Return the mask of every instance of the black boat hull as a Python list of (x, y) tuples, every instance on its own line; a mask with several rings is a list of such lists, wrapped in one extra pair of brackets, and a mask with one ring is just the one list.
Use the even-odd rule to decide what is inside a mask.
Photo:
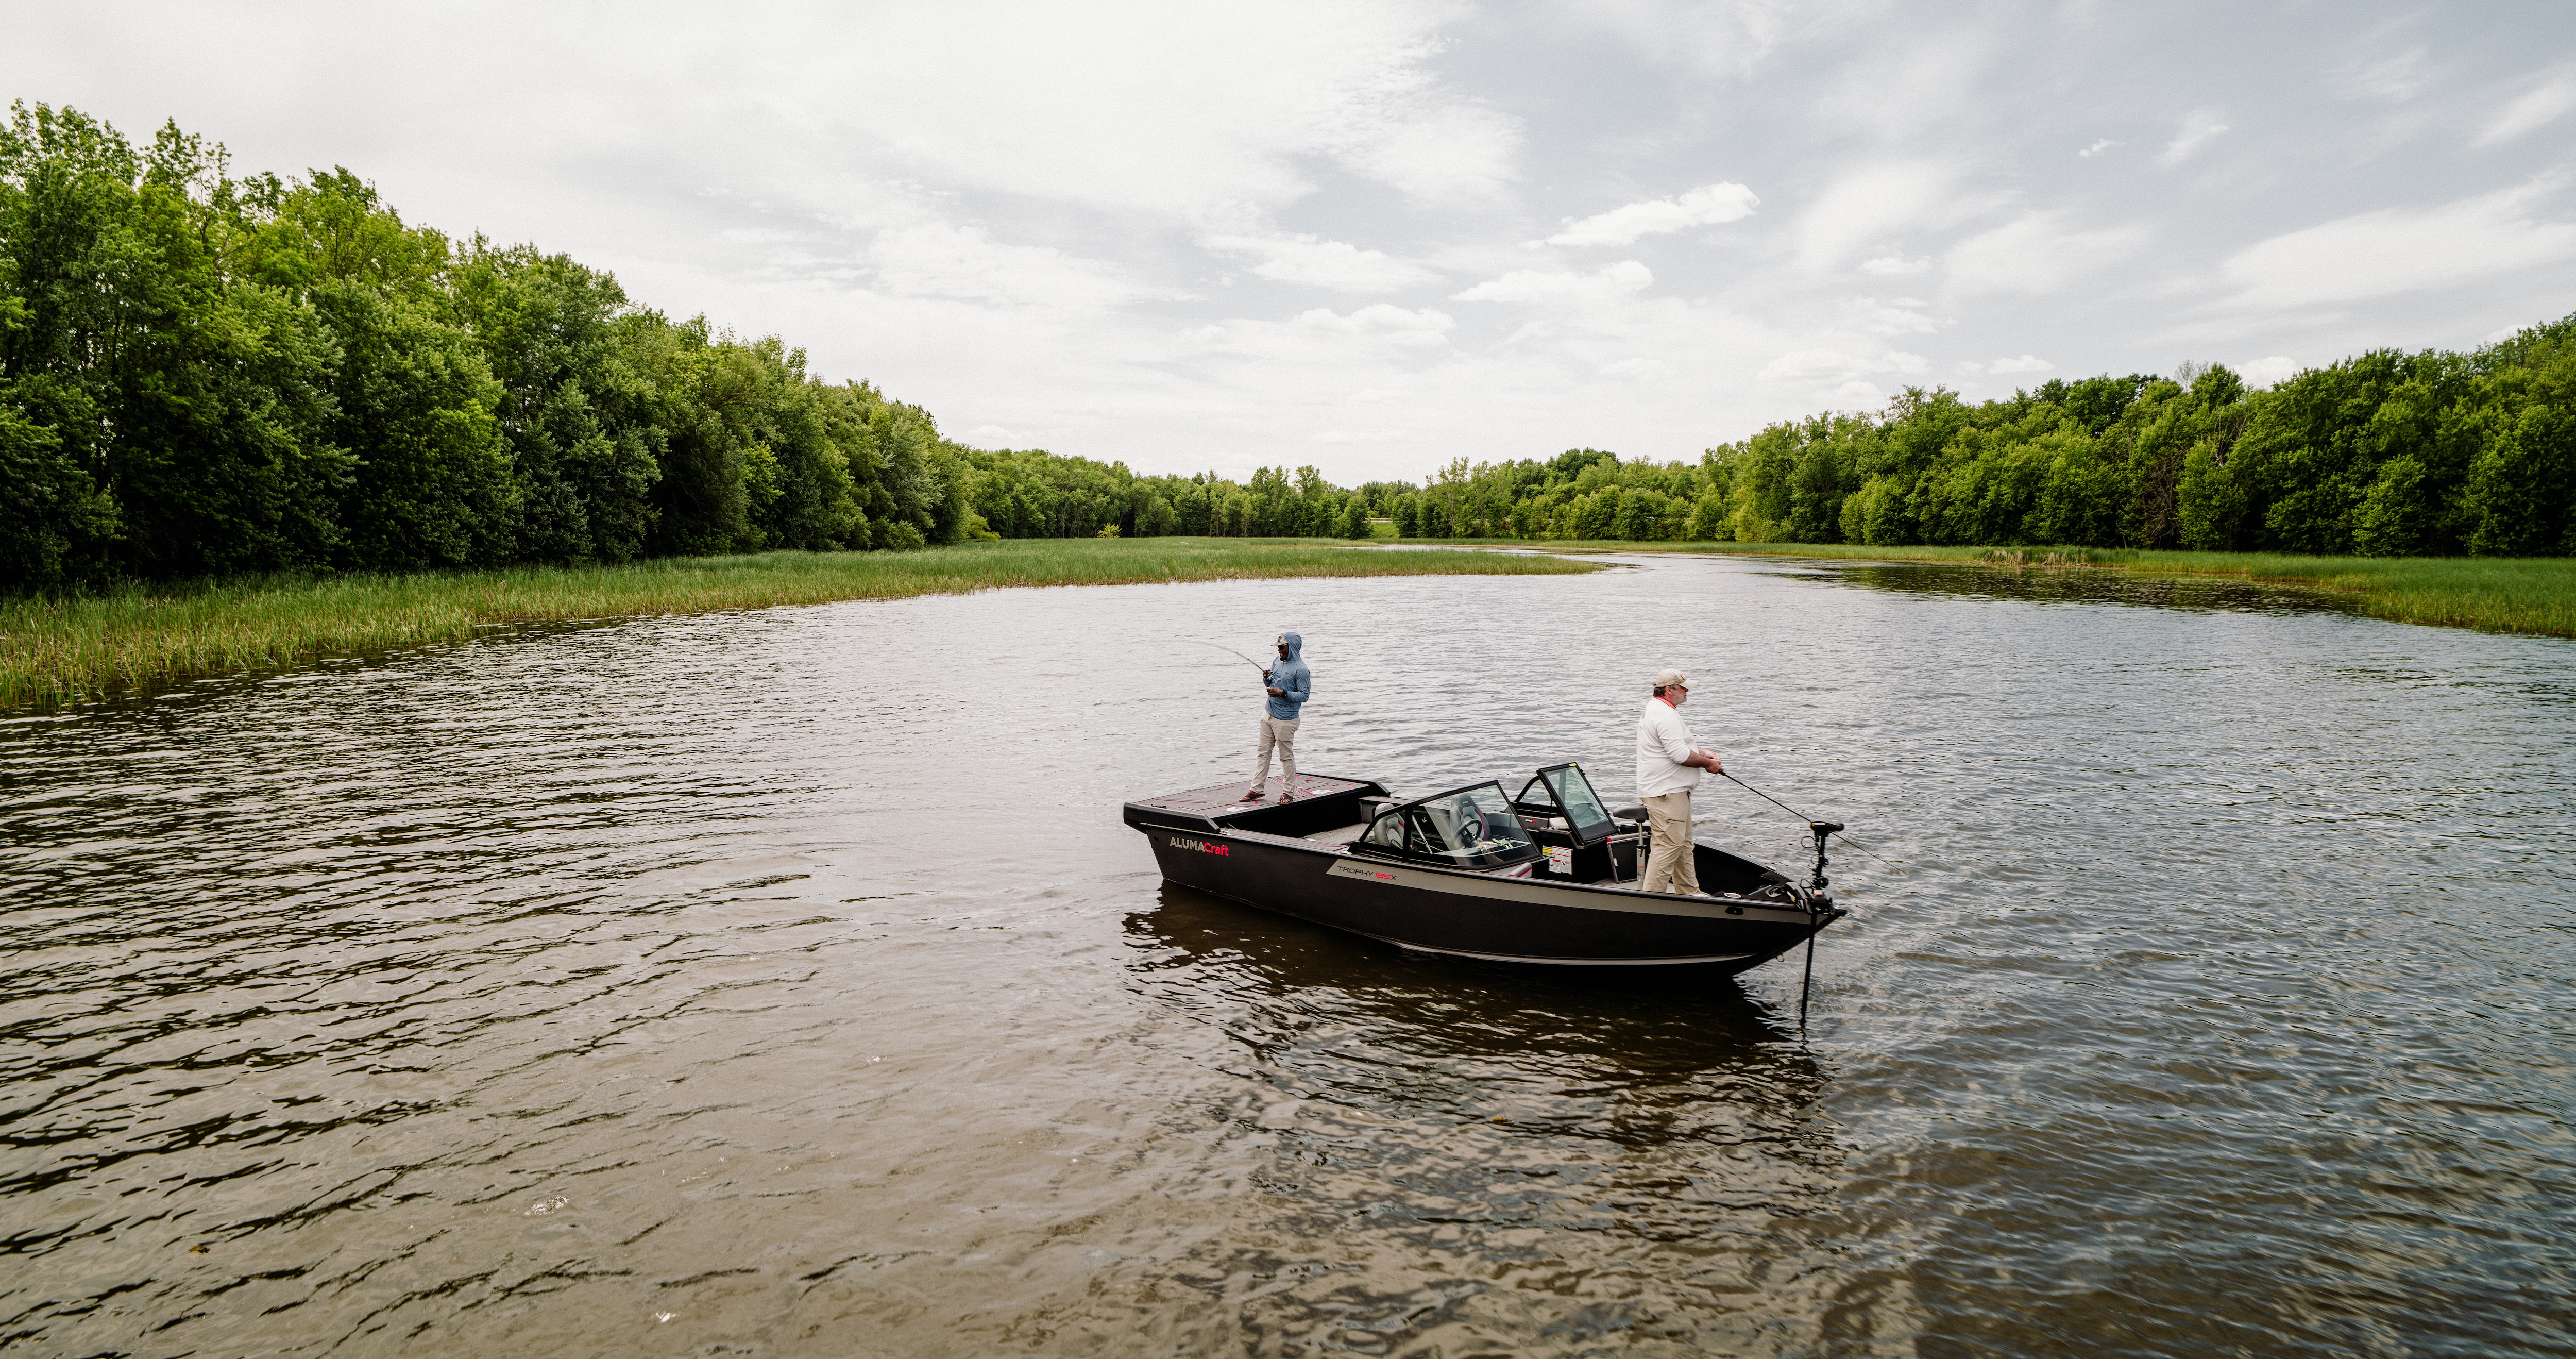
[[(1540, 875), (1521, 877), (1396, 862), (1353, 853), (1343, 844), (1243, 828), (1244, 813), (1221, 811), (1209, 816), (1174, 815), (1193, 809), (1174, 796), (1156, 803), (1129, 803), (1127, 821), (1147, 836), (1165, 879), (1248, 905), (1420, 951), (1504, 962), (1586, 966), (1689, 966), (1730, 974), (1757, 966), (1795, 948), (1844, 912), (1826, 902), (1656, 893)], [(1759, 867), (1703, 844), (1696, 852), (1704, 884), (1746, 883)], [(1323, 779), (1355, 802), (1378, 786)], [(1310, 804), (1297, 824), (1331, 824), (1332, 809)]]

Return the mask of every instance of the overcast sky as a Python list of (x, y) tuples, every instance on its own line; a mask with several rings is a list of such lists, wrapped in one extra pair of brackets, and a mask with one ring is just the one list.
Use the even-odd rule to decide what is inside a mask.
[(2369, 347), (2463, 347), (2576, 307), (2576, 19), (2565, 4), (1716, 4), (1054, 3), (480, 5), (6, 3), (0, 84), (11, 97), (81, 107), (142, 138), (165, 117), (230, 146), (237, 170), (350, 167), (414, 222), (538, 245), (614, 271), (640, 303), (804, 346), (822, 376), (869, 378), (977, 446), (1045, 447), (1157, 472), (1313, 463), (1338, 482), (1421, 475), (1447, 460), (1546, 456), (1575, 445), (1674, 459), (1816, 409), (1871, 408), (1908, 383), (1997, 396), (2038, 380), (2226, 361), (2262, 382)]

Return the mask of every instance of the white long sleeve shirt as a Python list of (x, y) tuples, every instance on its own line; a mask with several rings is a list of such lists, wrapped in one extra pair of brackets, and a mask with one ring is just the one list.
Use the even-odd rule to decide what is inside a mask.
[(1680, 763), (1690, 757), (1695, 747), (1690, 732), (1677, 710), (1663, 699), (1651, 697), (1646, 701), (1639, 723), (1636, 776), (1637, 791), (1641, 798), (1691, 791), (1701, 779), (1702, 769)]

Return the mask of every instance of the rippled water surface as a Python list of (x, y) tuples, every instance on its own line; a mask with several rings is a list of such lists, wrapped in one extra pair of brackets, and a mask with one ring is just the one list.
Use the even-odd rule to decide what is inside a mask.
[[(2376, 623), (2261, 591), (1952, 570), (1661, 559), (1590, 577), (1298, 581), (994, 593), (565, 628), (248, 680), (1, 727), (0, 1348), (61, 1355), (1992, 1354), (2576, 1354), (2576, 1116), (2575, 645)], [(1699, 678), (1687, 716), (1741, 775), (1864, 838), (1833, 869), (1854, 918), (1827, 932), (1803, 1035), (1794, 958), (1735, 979), (1544, 974), (1418, 958), (1161, 885), (1121, 800), (1249, 772), (1252, 674), (1191, 637), (1251, 649), (1282, 624), (1303, 630), (1317, 677), (1302, 763), (1418, 792), (1579, 756), (1621, 796), (1641, 678), (1676, 663)], [(1787, 865), (1796, 823), (1722, 784), (1701, 797), (1703, 835)]]

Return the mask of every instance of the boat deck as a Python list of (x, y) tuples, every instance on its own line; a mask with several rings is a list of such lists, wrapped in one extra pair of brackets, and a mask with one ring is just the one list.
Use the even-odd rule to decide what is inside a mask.
[[(1133, 805), (1214, 820), (1276, 807), (1279, 794), (1289, 789), (1288, 781), (1274, 776), (1266, 785), (1264, 799), (1258, 803), (1241, 801), (1249, 781), (1240, 780), (1137, 800)], [(1293, 786), (1299, 800), (1326, 797), (1372, 787), (1363, 782), (1300, 774)]]

